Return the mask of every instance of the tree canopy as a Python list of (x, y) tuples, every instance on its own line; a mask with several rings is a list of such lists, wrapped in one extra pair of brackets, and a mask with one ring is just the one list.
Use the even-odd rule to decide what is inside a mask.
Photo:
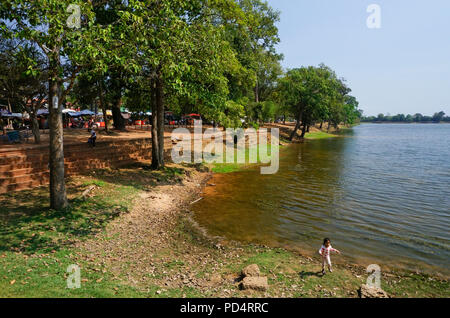
[(279, 93), (278, 98), (282, 101), (285, 111), (292, 115), (297, 121), (296, 126), (290, 137), (291, 141), (294, 137), (298, 129), (303, 126), (301, 137), (303, 137), (310, 126), (316, 122), (321, 122), (328, 121), (329, 125), (332, 124), (336, 126), (343, 122), (351, 124), (355, 121), (359, 113), (357, 109), (358, 103), (354, 97), (348, 95), (351, 91), (346, 85), (344, 80), (337, 77), (334, 71), (323, 64), (317, 67), (310, 66), (289, 70), (283, 77), (279, 79), (278, 87)]
[(48, 100), (50, 132), (50, 179), (51, 207), (59, 209), (67, 205), (64, 182), (64, 156), (63, 149), (62, 108), (67, 101), (82, 108), (90, 108), (99, 105), (106, 117), (106, 109), (112, 109), (115, 130), (126, 128), (120, 110), (122, 106), (137, 112), (152, 111), (152, 165), (155, 170), (164, 166), (164, 117), (167, 110), (181, 116), (191, 112), (199, 113), (209, 122), (226, 127), (256, 126), (262, 123), (288, 117), (297, 119), (296, 131), (303, 125), (302, 136), (309, 126), (317, 122), (327, 122), (331, 125), (352, 124), (361, 116), (356, 98), (349, 95), (350, 91), (344, 80), (339, 78), (328, 66), (306, 67), (284, 71), (280, 63), (284, 57), (275, 50), (280, 40), (277, 25), (281, 15), (263, 0), (51, 0), (13, 0), (0, 3), (0, 20), (2, 73), (0, 80), (0, 100), (16, 110), (28, 107), (26, 101), (37, 97)]

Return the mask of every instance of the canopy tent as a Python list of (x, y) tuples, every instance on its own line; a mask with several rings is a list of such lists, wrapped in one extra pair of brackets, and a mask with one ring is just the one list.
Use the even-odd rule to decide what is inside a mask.
[(91, 116), (95, 115), (95, 113), (91, 111), (86, 109), (87, 110), (83, 110), (78, 113), (82, 116)]
[(79, 112), (67, 112), (66, 114), (71, 117), (77, 117), (81, 116)]
[(70, 111), (66, 112), (66, 114), (72, 117), (89, 116), (94, 116), (95, 114), (95, 113), (89, 110), (83, 110), (79, 112), (74, 111)]
[[(112, 111), (111, 110), (107, 110), (106, 113), (107, 116), (112, 116)], [(99, 112), (98, 111), (97, 116), (103, 116), (103, 112)]]
[(48, 109), (38, 109), (37, 113), (35, 114), (38, 116), (44, 115), (48, 115), (49, 113)]
[(14, 113), (4, 112), (0, 112), (0, 117), (13, 118), (21, 118), (24, 116), (20, 113)]
[[(46, 115), (50, 114), (48, 109), (39, 109), (37, 112), (37, 116)], [(62, 112), (64, 114), (75, 113), (77, 112), (71, 109), (63, 109)]]

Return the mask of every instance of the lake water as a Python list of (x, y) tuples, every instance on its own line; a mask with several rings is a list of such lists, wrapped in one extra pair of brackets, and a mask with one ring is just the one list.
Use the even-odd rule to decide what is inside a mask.
[(337, 262), (352, 261), (367, 265), (373, 263), (386, 267), (405, 267), (409, 269), (430, 270), (438, 271), (445, 275), (449, 275), (450, 254), (450, 125), (429, 125), (363, 124), (335, 138), (309, 141), (302, 144), (295, 144), (282, 148), (280, 154), (280, 171), (274, 175), (262, 175), (257, 167), (234, 173), (216, 176), (209, 182), (216, 185), (205, 188), (204, 199), (193, 206), (196, 221), (212, 235), (224, 237), (225, 239), (287, 247), (312, 255), (318, 251), (324, 237), (330, 237), (333, 245), (344, 253), (345, 257), (333, 257)]

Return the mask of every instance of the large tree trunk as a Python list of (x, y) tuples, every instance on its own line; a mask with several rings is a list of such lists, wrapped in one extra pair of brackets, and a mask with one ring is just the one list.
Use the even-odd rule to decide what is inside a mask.
[(164, 104), (164, 90), (162, 81), (161, 76), (158, 76), (156, 80), (156, 97), (157, 117), (158, 139), (158, 143), (159, 145), (158, 150), (159, 164), (159, 168), (163, 168), (165, 164), (164, 161)]
[(289, 141), (293, 141), (294, 137), (296, 136), (297, 132), (300, 127), (300, 123), (301, 125), (303, 111), (300, 111), (297, 118), (296, 125), (289, 138)]
[(50, 62), (51, 72), (49, 82), (49, 119), (50, 141), (50, 157), (49, 161), (50, 175), (50, 205), (52, 209), (60, 210), (68, 206), (64, 176), (64, 168), (63, 135), (62, 110), (62, 102), (60, 99), (60, 90), (61, 86), (59, 80), (58, 72), (59, 64), (59, 56), (57, 59)]
[(307, 131), (307, 125), (305, 124), (303, 124), (302, 131), (302, 133), (300, 137), (302, 139), (304, 139), (305, 135)]
[(293, 141), (294, 137), (295, 137), (300, 126), (300, 120), (297, 119), (295, 127), (291, 134), (289, 138), (289, 141)]
[(152, 126), (151, 130), (152, 142), (152, 161), (151, 168), (156, 170), (160, 168), (159, 159), (159, 153), (158, 130), (158, 119), (157, 121), (158, 114), (158, 110), (156, 106), (156, 91), (155, 82), (153, 79), (151, 82), (151, 93), (152, 115)]
[(120, 107), (121, 103), (121, 99), (119, 96), (115, 101), (112, 107), (113, 123), (115, 129), (118, 130), (125, 130), (125, 121), (121, 113)]
[(259, 103), (259, 87), (258, 80), (256, 81), (255, 90), (255, 102), (258, 103)]

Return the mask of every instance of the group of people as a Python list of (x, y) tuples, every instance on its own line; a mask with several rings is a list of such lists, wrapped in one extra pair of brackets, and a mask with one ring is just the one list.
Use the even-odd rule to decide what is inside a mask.
[(86, 120), (81, 117), (72, 117), (69, 119), (69, 123), (68, 126), (72, 128), (85, 128), (87, 123), (87, 125), (88, 129), (92, 128), (95, 122), (93, 118), (91, 118), (88, 120)]
[(10, 119), (8, 123), (8, 118), (0, 118), (0, 130), (3, 131), (3, 134), (6, 134), (6, 129), (10, 129), (17, 130), (27, 129), (30, 127), (27, 125), (21, 120), (14, 118), (15, 119)]

